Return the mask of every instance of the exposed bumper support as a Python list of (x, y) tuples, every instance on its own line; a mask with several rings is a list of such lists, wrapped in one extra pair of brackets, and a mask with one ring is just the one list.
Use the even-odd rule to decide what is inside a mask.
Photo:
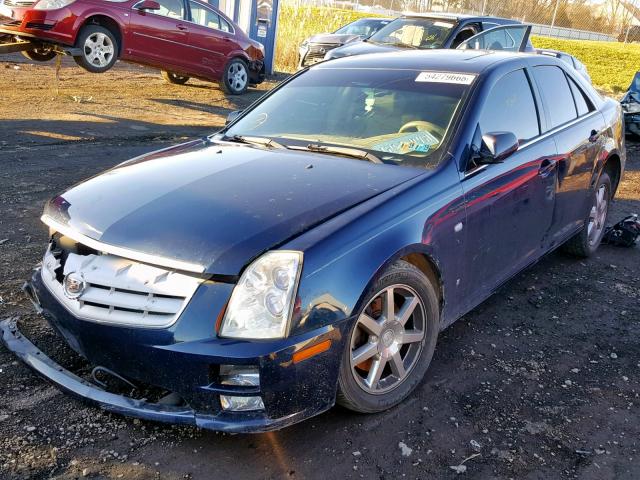
[(280, 429), (310, 415), (326, 410), (329, 406), (318, 411), (312, 412), (304, 410), (282, 418), (272, 419), (257, 414), (254, 419), (245, 414), (240, 421), (231, 414), (214, 416), (198, 414), (188, 407), (177, 407), (146, 402), (108, 392), (68, 371), (48, 357), (24, 336), (20, 332), (14, 319), (0, 321), (0, 339), (7, 348), (38, 373), (53, 383), (63, 391), (78, 397), (85, 401), (96, 405), (107, 411), (147, 420), (183, 424), (189, 424), (203, 428), (222, 431), (244, 433), (262, 432)]
[[(27, 34), (19, 33), (19, 37), (34, 37), (33, 41), (20, 39), (7, 43), (0, 43), (0, 54), (8, 54), (31, 50), (37, 48), (44, 46), (51, 46), (56, 53), (72, 56), (80, 56), (82, 52), (80, 48), (75, 48), (51, 43), (46, 40), (37, 40), (37, 37)], [(15, 32), (4, 31), (0, 28), (0, 34), (5, 33), (15, 35)]]
[(34, 47), (33, 43), (28, 41), (15, 41), (15, 42), (0, 44), (0, 54), (6, 54), (15, 53), (28, 50), (35, 48)]

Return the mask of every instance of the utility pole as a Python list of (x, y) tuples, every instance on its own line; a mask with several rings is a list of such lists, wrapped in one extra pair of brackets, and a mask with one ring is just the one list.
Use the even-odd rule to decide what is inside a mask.
[(633, 9), (631, 17), (629, 20), (629, 24), (626, 30), (624, 44), (627, 44), (630, 31), (631, 28), (633, 24), (633, 19), (637, 18), (636, 17), (636, 13), (637, 9), (636, 5), (636, 0), (633, 0), (632, 5)]
[(555, 24), (556, 17), (559, 5), (560, 0), (556, 0), (556, 2), (555, 6), (551, 23), (551, 27), (553, 27)]

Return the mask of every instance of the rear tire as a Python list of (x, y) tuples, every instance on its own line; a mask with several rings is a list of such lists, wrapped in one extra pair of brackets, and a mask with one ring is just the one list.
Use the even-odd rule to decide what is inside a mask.
[[(364, 413), (378, 412), (391, 408), (405, 399), (422, 380), (429, 366), (435, 349), (439, 328), (439, 302), (433, 285), (421, 271), (407, 262), (399, 261), (390, 266), (369, 290), (365, 298), (364, 304), (348, 336), (341, 363), (338, 384), (337, 403), (351, 410)], [(394, 309), (387, 308), (391, 303)]]
[(163, 79), (170, 84), (183, 85), (190, 79), (190, 77), (171, 72), (163, 70), (162, 69), (161, 74)]
[(23, 51), (21, 52), (23, 56), (30, 60), (40, 62), (46, 62), (51, 60), (55, 58), (57, 54), (52, 48), (48, 47), (43, 47), (39, 48), (35, 48), (32, 50)]
[(584, 228), (562, 246), (565, 252), (578, 257), (586, 258), (594, 254), (599, 246), (603, 237), (607, 221), (612, 190), (610, 177), (606, 172), (602, 172), (591, 197), (592, 201), (584, 223)]
[(239, 95), (245, 93), (249, 84), (249, 72), (247, 64), (245, 61), (239, 58), (233, 58), (227, 65), (224, 70), (222, 79), (220, 83), (221, 88), (227, 93), (233, 95)]
[(76, 42), (76, 47), (82, 51), (81, 55), (74, 57), (75, 62), (84, 69), (92, 73), (104, 73), (113, 67), (117, 60), (119, 49), (119, 45), (114, 34), (110, 30), (98, 25), (86, 25), (81, 29)]

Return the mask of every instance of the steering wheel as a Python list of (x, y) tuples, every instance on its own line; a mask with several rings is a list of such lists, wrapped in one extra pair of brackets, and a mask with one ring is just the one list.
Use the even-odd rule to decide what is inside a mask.
[(398, 133), (403, 133), (411, 129), (415, 129), (417, 131), (428, 131), (431, 133), (436, 133), (440, 137), (439, 140), (444, 136), (445, 130), (441, 127), (431, 122), (420, 120), (416, 120), (405, 123), (399, 130)]

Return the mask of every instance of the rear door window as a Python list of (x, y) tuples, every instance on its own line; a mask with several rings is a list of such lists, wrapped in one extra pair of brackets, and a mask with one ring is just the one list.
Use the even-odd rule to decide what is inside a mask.
[(230, 32), (231, 28), (228, 22), (221, 17), (217, 12), (198, 3), (190, 1), (189, 4), (191, 12), (192, 21), (197, 24), (208, 28)]
[(541, 91), (543, 102), (549, 114), (551, 124), (549, 128), (554, 128), (577, 118), (577, 111), (574, 102), (572, 92), (564, 72), (560, 67), (550, 66), (538, 66), (534, 67), (534, 72), (536, 80)]
[(480, 119), (480, 127), (482, 134), (497, 132), (513, 132), (521, 143), (539, 135), (540, 133), (538, 118), (538, 114), (528, 78), (524, 71), (520, 69), (507, 74), (500, 79), (493, 87), (483, 107)]

